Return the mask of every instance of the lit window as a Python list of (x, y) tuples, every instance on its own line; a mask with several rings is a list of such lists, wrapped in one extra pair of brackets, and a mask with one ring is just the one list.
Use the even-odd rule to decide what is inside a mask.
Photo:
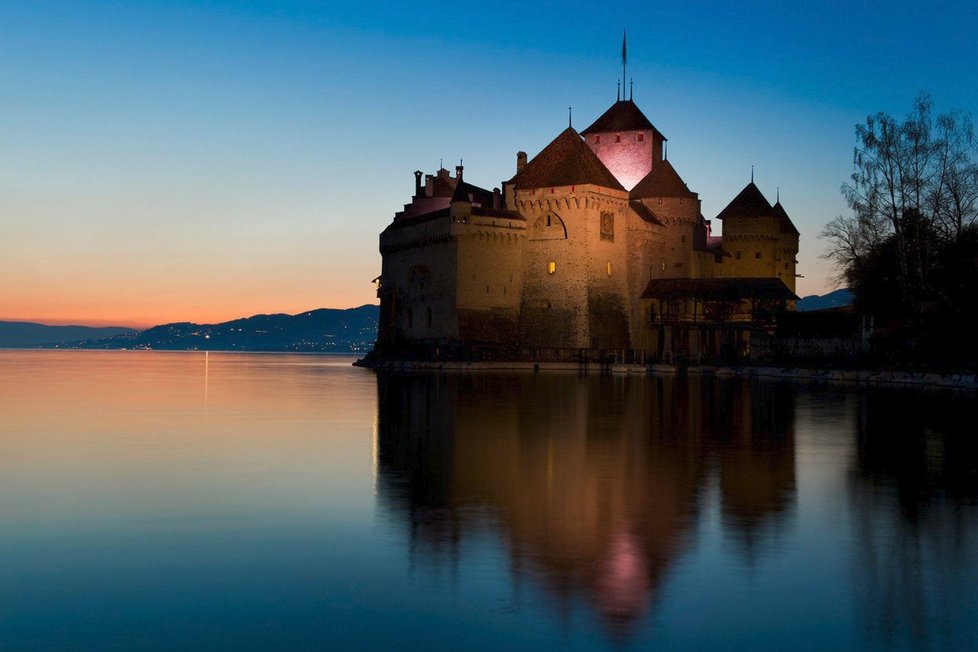
[(554, 274), (556, 269), (556, 265), (555, 261), (550, 261), (548, 264), (548, 273), (550, 274)]
[(612, 263), (609, 261), (606, 266), (607, 276), (611, 278), (613, 270), (612, 266)]

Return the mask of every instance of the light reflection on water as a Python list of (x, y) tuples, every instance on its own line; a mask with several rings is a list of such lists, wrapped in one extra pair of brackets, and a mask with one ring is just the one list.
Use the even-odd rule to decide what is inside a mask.
[(978, 649), (978, 446), (968, 424), (976, 399), (943, 393), (723, 381), (565, 375), (375, 375), (340, 357), (200, 353), (0, 351), (0, 649), (246, 648), (533, 648), (826, 649)]

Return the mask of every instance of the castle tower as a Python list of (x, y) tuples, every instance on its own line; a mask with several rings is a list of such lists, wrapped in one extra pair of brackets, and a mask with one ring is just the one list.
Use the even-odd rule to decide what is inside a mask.
[(630, 348), (627, 270), (628, 196), (621, 184), (572, 127), (568, 127), (508, 182), (508, 208), (518, 211), (527, 221), (523, 293), (519, 315), (521, 343), (530, 347), (606, 350)]
[(799, 233), (778, 201), (777, 208), (772, 207), (752, 180), (716, 217), (723, 222), (723, 246), (732, 256), (724, 264), (724, 277), (779, 278), (794, 294), (795, 288), (795, 256), (798, 251)]
[(631, 99), (617, 101), (591, 125), (581, 133), (589, 147), (626, 190), (630, 190), (658, 164), (663, 161), (663, 149), (666, 138), (659, 132)]

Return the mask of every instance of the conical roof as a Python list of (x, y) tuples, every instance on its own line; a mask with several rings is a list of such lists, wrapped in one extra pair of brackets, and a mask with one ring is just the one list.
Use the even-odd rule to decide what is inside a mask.
[(582, 133), (583, 135), (629, 131), (653, 130), (662, 140), (667, 140), (652, 124), (632, 100), (619, 100), (586, 129)]
[(752, 180), (716, 217), (721, 220), (730, 218), (751, 217), (776, 217), (775, 211)]
[(652, 169), (630, 192), (630, 198), (634, 199), (658, 197), (668, 197), (697, 198), (697, 194), (689, 190), (685, 183), (668, 160), (664, 160), (653, 165)]
[(619, 182), (581, 138), (577, 131), (569, 127), (562, 132), (508, 182), (517, 189), (592, 184), (623, 191), (624, 189)]
[(778, 200), (772, 209), (779, 220), (780, 231), (787, 233), (791, 233), (795, 235), (799, 235), (799, 232), (786, 212), (781, 203)]
[(470, 196), (466, 188), (466, 184), (459, 179), (450, 200), (451, 203), (462, 202), (471, 202)]

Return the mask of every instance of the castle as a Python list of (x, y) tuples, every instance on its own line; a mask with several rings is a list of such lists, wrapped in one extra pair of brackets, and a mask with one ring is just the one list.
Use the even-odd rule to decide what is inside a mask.
[(428, 175), (415, 171), (415, 194), (380, 235), (382, 273), (377, 279), (381, 310), (376, 355), (382, 359), (455, 359), (473, 357), (500, 359), (604, 359), (612, 355), (647, 361), (687, 359), (742, 359), (751, 357), (751, 336), (771, 332), (778, 314), (793, 305), (799, 234), (779, 200), (772, 206), (752, 181), (715, 217), (723, 223), (722, 236), (712, 235), (712, 221), (703, 218), (700, 200), (666, 158), (665, 138), (633, 101), (620, 95), (612, 106), (580, 134), (570, 125), (529, 161), (525, 152), (517, 152), (515, 176), (490, 191), (467, 182), (460, 163), (454, 176), (444, 168)]

